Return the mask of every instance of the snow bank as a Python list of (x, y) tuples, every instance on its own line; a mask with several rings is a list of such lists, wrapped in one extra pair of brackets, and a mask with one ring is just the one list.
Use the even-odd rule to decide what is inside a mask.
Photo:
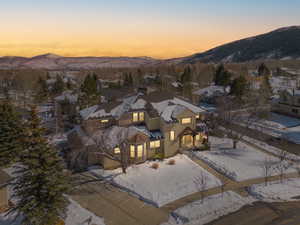
[(256, 200), (251, 197), (243, 197), (233, 192), (229, 191), (222, 194), (218, 194), (206, 197), (201, 204), (201, 200), (196, 201), (174, 211), (171, 215), (168, 222), (161, 225), (201, 225), (206, 224), (223, 216), (236, 211), (243, 207), (245, 205), (250, 204)]

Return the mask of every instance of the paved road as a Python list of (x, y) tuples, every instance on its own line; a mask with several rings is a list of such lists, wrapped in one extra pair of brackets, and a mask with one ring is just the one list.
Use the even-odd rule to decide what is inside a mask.
[(208, 224), (209, 225), (300, 225), (300, 202), (271, 203), (258, 202), (253, 204), (253, 206), (245, 206), (240, 210), (236, 212), (221, 218)]

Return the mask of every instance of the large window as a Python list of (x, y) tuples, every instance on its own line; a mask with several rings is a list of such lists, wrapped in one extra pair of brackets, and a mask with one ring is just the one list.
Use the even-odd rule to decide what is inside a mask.
[(132, 114), (133, 118), (133, 122), (135, 122), (144, 121), (145, 117), (145, 116), (144, 112), (135, 112)]
[(144, 121), (144, 112), (140, 112), (139, 115), (139, 121)]
[(130, 156), (131, 158), (135, 158), (135, 146), (134, 145), (130, 145)]
[(150, 148), (152, 149), (161, 147), (160, 146), (160, 140), (155, 140), (157, 141), (151, 141), (150, 144)]
[(181, 121), (182, 124), (190, 124), (191, 122), (191, 118), (183, 118)]
[(173, 141), (175, 140), (175, 131), (170, 131), (170, 140)]
[(143, 156), (143, 148), (144, 150), (143, 145), (138, 145), (137, 148), (137, 156), (138, 158), (142, 158)]
[(133, 122), (138, 122), (139, 121), (138, 117), (139, 119), (138, 114), (139, 113), (133, 113)]

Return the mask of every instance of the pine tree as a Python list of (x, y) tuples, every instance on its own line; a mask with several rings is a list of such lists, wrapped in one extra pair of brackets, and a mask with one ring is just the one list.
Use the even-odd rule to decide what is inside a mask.
[(47, 100), (49, 97), (48, 85), (47, 84), (45, 79), (41, 77), (39, 77), (37, 84), (37, 90), (35, 98), (38, 103), (40, 103)]
[(89, 107), (90, 106), (97, 104), (100, 102), (100, 94), (98, 90), (97, 78), (95, 74), (89, 75), (91, 74), (88, 74), (85, 79), (82, 85), (81, 86), (81, 93), (80, 100), (79, 98), (81, 108)]
[(269, 76), (271, 73), (268, 67), (263, 63), (258, 67), (258, 75), (261, 76)]
[(222, 64), (218, 66), (216, 72), (215, 71), (214, 81), (216, 85), (225, 86), (223, 87), (230, 85), (231, 81), (231, 77), (232, 77), (231, 73), (226, 70), (223, 64)]
[(18, 200), (15, 207), (11, 210), (21, 213), (24, 218), (22, 222), (23, 225), (54, 225), (58, 223), (62, 217), (64, 218), (68, 201), (64, 195), (68, 190), (68, 183), (66, 178), (63, 173), (63, 167), (57, 151), (50, 146), (44, 136), (44, 130), (40, 124), (40, 120), (35, 109), (32, 109), (30, 113), (30, 117), (25, 127), (25, 136), (23, 140), (24, 153), (20, 159), (20, 163), (16, 167), (16, 171), (17, 177), (13, 184), (14, 196)]
[(248, 83), (245, 77), (243, 76), (239, 76), (238, 78), (234, 79), (231, 85), (231, 95), (233, 95), (240, 99), (242, 98), (248, 89)]
[(53, 94), (58, 95), (62, 93), (65, 89), (65, 84), (61, 76), (57, 75), (56, 80), (53, 86)]
[(19, 156), (22, 151), (22, 146), (21, 139), (23, 134), (22, 130), (21, 119), (15, 110), (13, 105), (8, 100), (0, 104), (0, 167), (6, 167), (17, 161)]

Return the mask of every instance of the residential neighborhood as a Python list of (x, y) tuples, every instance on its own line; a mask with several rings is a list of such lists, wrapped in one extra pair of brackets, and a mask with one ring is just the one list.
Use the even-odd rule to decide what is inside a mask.
[(0, 225), (300, 225), (300, 37), (299, 14), (300, 4), (296, 1), (263, 1), (258, 4), (254, 1), (168, 1), (164, 0), (142, 1), (130, 0), (126, 1), (26, 1), (12, 0), (1, 4), (0, 11), (2, 34), (0, 38)]

